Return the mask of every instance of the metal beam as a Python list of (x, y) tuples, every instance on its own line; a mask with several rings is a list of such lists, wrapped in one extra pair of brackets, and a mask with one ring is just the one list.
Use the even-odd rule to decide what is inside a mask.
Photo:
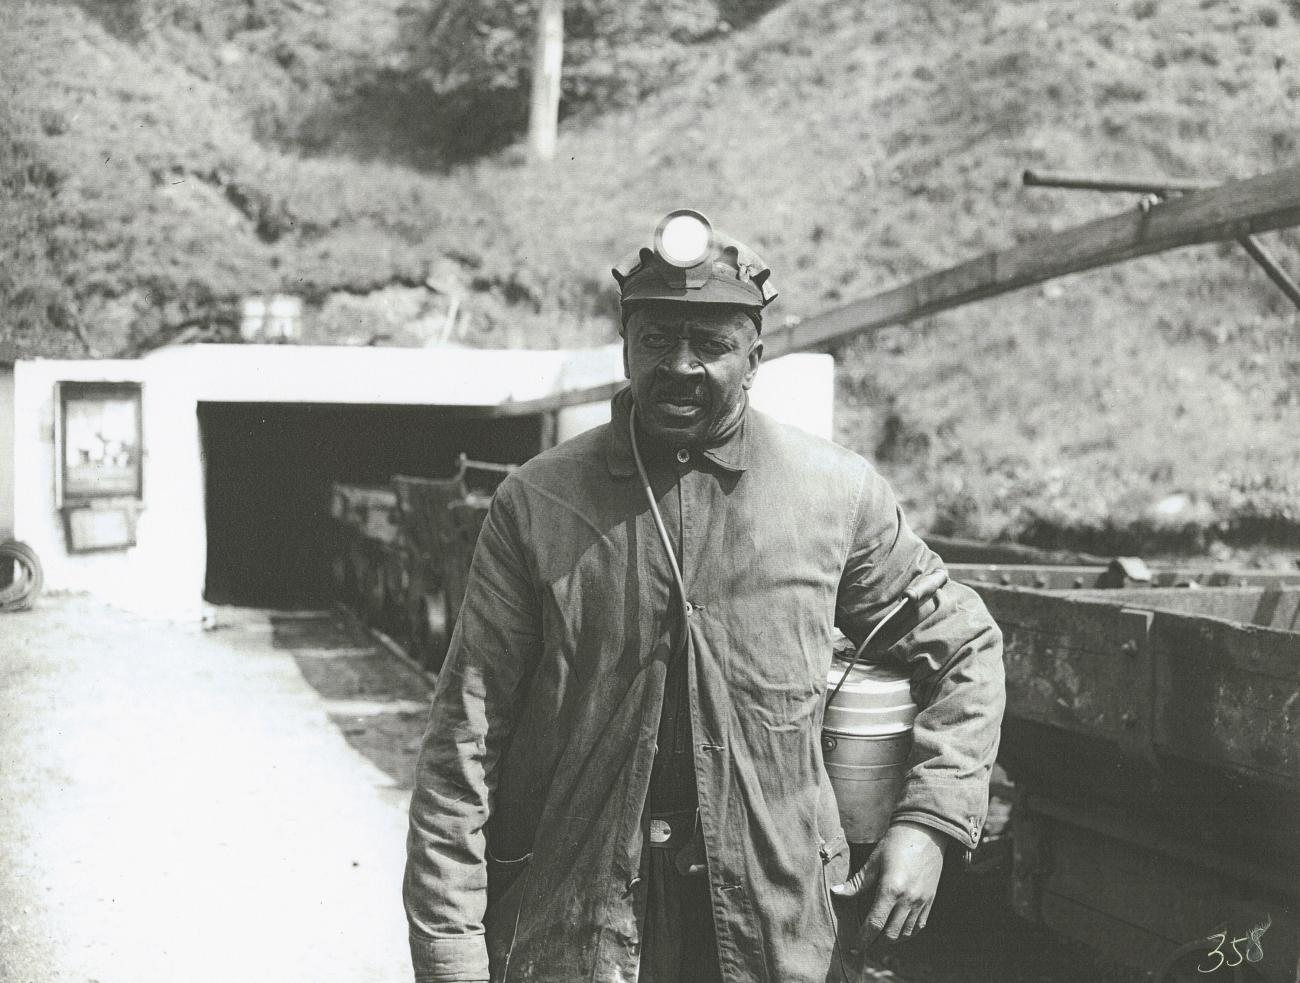
[(1240, 238), (1250, 234), (1300, 224), (1300, 165), (1210, 189), (1191, 191), (1146, 210), (1132, 210), (1034, 239), (1009, 249), (990, 252), (966, 262), (770, 333), (765, 341), (767, 357), (834, 344), (859, 333), (870, 332), (1070, 274), (1186, 246)]
[(1200, 191), (1218, 187), (1218, 183), (1199, 180), (1175, 179), (1163, 178), (1156, 181), (1128, 176), (1104, 175), (1090, 175), (1062, 172), (1049, 172), (1025, 170), (1022, 175), (1022, 183), (1026, 186), (1048, 187), (1111, 192), (1133, 192), (1138, 194)]
[[(1298, 165), (1247, 180), (1232, 182), (1211, 188), (1197, 187), (1147, 209), (1134, 209), (1034, 239), (1005, 250), (995, 250), (968, 261), (787, 326), (772, 328), (765, 332), (765, 359), (836, 344), (858, 334), (868, 333), (1074, 273), (1186, 246), (1242, 238), (1261, 232), (1300, 224), (1300, 169)], [(619, 381), (559, 393), (546, 398), (496, 407), (494, 415), (508, 416), (547, 411), (606, 400), (627, 383)], [(1150, 190), (1143, 181), (1143, 188), (1125, 187), (1112, 190)], [(1181, 190), (1162, 183), (1162, 190)]]
[[(1128, 192), (1155, 196), (1158, 201), (1168, 200), (1168, 196), (1215, 187), (1212, 183), (1196, 180), (1162, 178), (1155, 180), (1113, 175), (1092, 175), (1058, 172), (1040, 172), (1025, 170), (1022, 176), (1022, 183), (1027, 186), (1111, 192)], [(1262, 242), (1252, 235), (1245, 235), (1236, 240), (1296, 306), (1300, 309), (1300, 287)], [(1138, 205), (1145, 212), (1156, 204), (1147, 198)]]
[(1269, 278), (1284, 292), (1296, 307), (1300, 309), (1300, 287), (1262, 242), (1255, 235), (1246, 235), (1238, 238), (1239, 243), (1264, 271)]

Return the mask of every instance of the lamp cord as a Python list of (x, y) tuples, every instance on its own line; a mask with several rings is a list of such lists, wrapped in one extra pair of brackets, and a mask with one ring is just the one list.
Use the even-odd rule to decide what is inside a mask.
[(644, 494), (649, 506), (660, 540), (668, 557), (683, 619), (683, 629), (686, 630), (688, 613), (686, 597), (681, 569), (653, 492), (639, 448), (636, 423), (636, 408), (633, 404), (629, 416), (629, 432), (632, 452)]
[(950, 580), (946, 568), (940, 567), (928, 573), (919, 576), (913, 580), (877, 623), (857, 649), (854, 657), (839, 680), (826, 703), (828, 708), (839, 693), (852, 670), (856, 667), (870, 644), (876, 636), (904, 607), (909, 601), (915, 604), (919, 613), (924, 605)]
[[(641, 485), (652, 515), (660, 540), (669, 559), (685, 630), (687, 625), (688, 609), (682, 574), (673, 546), (651, 487), (638, 443), (636, 408), (634, 403), (629, 414), (629, 433), (632, 452)], [(834, 701), (853, 670), (860, 662), (869, 645), (886, 625), (902, 610), (909, 600), (918, 600), (910, 589), (890, 607), (858, 647), (853, 658), (832, 691), (826, 703), (827, 708)], [(941, 582), (948, 579), (944, 572)]]
[(857, 647), (854, 657), (842, 674), (826, 703), (827, 708), (832, 704), (852, 671), (859, 663), (867, 648), (877, 635), (885, 626), (888, 622), (900, 612), (909, 599), (905, 596), (895, 601), (878, 623), (871, 630), (861, 644)]

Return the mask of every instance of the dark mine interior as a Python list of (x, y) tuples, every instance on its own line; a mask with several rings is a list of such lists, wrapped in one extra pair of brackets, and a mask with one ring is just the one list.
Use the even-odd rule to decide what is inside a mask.
[(214, 603), (283, 608), (318, 606), (330, 600), (331, 488), (332, 482), (384, 486), (394, 474), (444, 478), (455, 473), (457, 455), (503, 463), (521, 463), (540, 451), (544, 429), (541, 416), (494, 418), (465, 408), (323, 404), (238, 403), (199, 403), (198, 412), (204, 457), (207, 541), (205, 600)]

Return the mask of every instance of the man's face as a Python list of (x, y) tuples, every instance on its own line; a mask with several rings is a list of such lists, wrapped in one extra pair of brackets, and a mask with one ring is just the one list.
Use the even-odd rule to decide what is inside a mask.
[(638, 308), (630, 315), (624, 337), (624, 366), (643, 429), (673, 446), (706, 445), (729, 432), (745, 410), (745, 393), (752, 384), (762, 356), (762, 344), (752, 320), (741, 310), (703, 305), (655, 302)]

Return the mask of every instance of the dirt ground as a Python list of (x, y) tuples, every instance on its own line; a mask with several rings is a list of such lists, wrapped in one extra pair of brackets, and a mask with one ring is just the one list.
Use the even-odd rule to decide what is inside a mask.
[(407, 797), (399, 782), (350, 749), (337, 721), (422, 713), (420, 685), (410, 683), (395, 697), (389, 685), (355, 698), (345, 686), (323, 694), (309, 683), (322, 664), (354, 665), (375, 651), (368, 639), (333, 630), (329, 619), (309, 621), (227, 609), (218, 612), (218, 629), (143, 620), (83, 597), (43, 597), (32, 611), (0, 616), (0, 980), (10, 983), (174, 983), (188, 981), (387, 983), (410, 979), (400, 888)]

